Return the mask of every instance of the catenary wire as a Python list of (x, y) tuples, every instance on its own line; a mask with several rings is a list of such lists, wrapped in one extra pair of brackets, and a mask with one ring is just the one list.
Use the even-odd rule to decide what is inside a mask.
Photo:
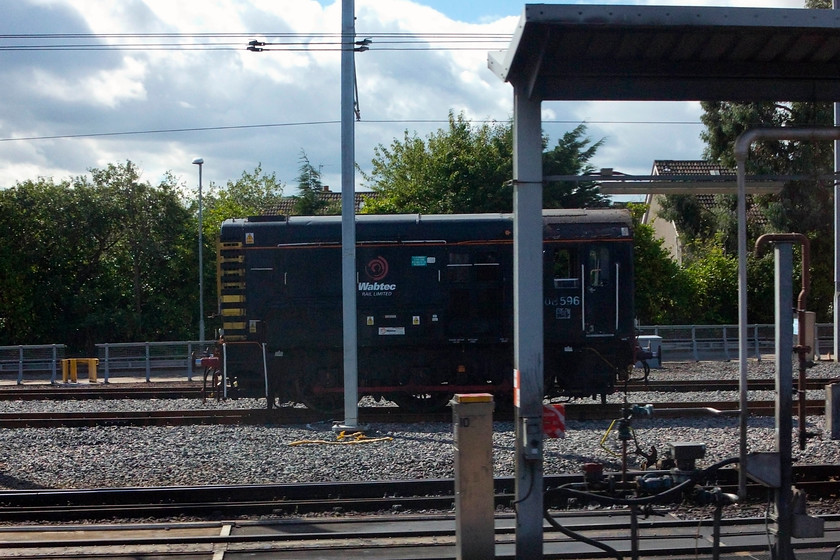
[[(322, 121), (308, 121), (284, 123), (272, 123), (241, 125), (229, 125), (202, 127), (185, 127), (165, 129), (156, 129), (132, 131), (119, 131), (54, 135), (0, 138), (0, 142), (53, 140), (121, 136), (161, 134), (249, 129), (328, 125), (339, 125), (341, 120), (324, 120)], [(583, 121), (587, 124), (604, 124), (619, 125), (623, 124), (674, 125), (700, 125), (700, 121)], [(358, 124), (444, 124), (450, 121), (442, 119), (386, 120), (373, 120), (365, 119)], [(542, 124), (578, 124), (582, 121), (574, 120), (548, 120)], [(499, 123), (504, 121), (489, 119), (484, 120), (470, 120), (471, 123)]]

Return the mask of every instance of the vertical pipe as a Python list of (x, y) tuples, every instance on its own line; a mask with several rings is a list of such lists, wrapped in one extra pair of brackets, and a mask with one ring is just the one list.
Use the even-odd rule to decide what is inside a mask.
[(740, 155), (737, 149), (738, 143), (736, 140), (737, 182), (738, 203), (737, 207), (738, 227), (738, 308), (739, 374), (739, 444), (740, 448), (739, 459), (739, 484), (738, 495), (741, 500), (746, 499), (746, 463), (748, 446), (747, 441), (747, 425), (748, 421), (747, 398), (747, 282), (746, 206), (745, 181), (745, 161), (749, 148), (749, 142), (746, 149)]
[(358, 368), (357, 345), (357, 312), (355, 270), (356, 253), (354, 155), (354, 55), (355, 27), (354, 0), (342, 0), (341, 104), (341, 178), (342, 283), (344, 395), (344, 428), (356, 429), (358, 422)]
[(739, 310), (739, 347), (740, 399), (740, 459), (742, 467), (739, 472), (739, 497), (744, 498), (746, 494), (746, 471), (743, 467), (746, 463), (747, 430), (747, 386), (746, 333), (747, 329), (746, 256), (746, 222), (745, 163), (751, 144), (758, 139), (777, 140), (840, 140), (840, 126), (828, 129), (815, 127), (797, 128), (779, 128), (753, 129), (740, 134), (735, 141), (734, 153), (737, 164), (738, 206), (739, 296), (738, 300)]
[(693, 356), (695, 362), (700, 362), (699, 358), (697, 345), (696, 332), (696, 326), (692, 324), (691, 329), (691, 336)]
[(51, 375), (50, 383), (53, 384), (56, 382), (57, 372), (57, 345), (53, 343), (52, 348)]
[(18, 372), (17, 384), (20, 385), (23, 383), (23, 376), (24, 354), (24, 346), (20, 344), (19, 349)]
[(192, 356), (193, 356), (192, 352), (192, 342), (187, 342), (187, 377), (188, 381), (192, 381), (192, 375), (191, 375), (194, 363)]
[(109, 383), (110, 367), (110, 358), (109, 360), (110, 352), (110, 347), (108, 343), (104, 343), (104, 350), (105, 366), (104, 383)]
[(223, 361), (222, 376), (223, 396), (223, 400), (227, 400), (227, 364), (226, 343), (223, 348)]
[[(840, 361), (840, 186), (835, 175), (835, 181), (833, 186), (834, 196), (834, 282), (833, 315), (834, 319), (833, 330), (833, 358), (835, 362)], [(834, 168), (835, 174), (840, 173), (840, 140), (834, 139)], [(834, 127), (840, 126), (840, 102), (834, 102)], [(840, 0), (833, 0), (833, 10), (840, 10)]]
[(151, 364), (150, 349), (150, 345), (147, 341), (145, 344), (145, 362), (146, 382), (150, 382), (151, 374)]
[(198, 254), (199, 262), (199, 341), (203, 347), (205, 339), (204, 305), (203, 272), (203, 226), (202, 203), (202, 173), (203, 163), (198, 165), (199, 169), (198, 215), (199, 229), (199, 250)]
[(619, 329), (619, 313), (620, 305), (619, 299), (620, 275), (620, 267), (619, 263), (615, 263), (615, 298), (614, 302), (615, 312), (615, 324), (614, 329), (617, 333)]
[(266, 343), (262, 343), (263, 367), (265, 387), (265, 395), (267, 399), (270, 398), (269, 393), (268, 373), (267, 368), (267, 360), (266, 347)]
[(730, 361), (729, 346), (727, 334), (727, 328), (725, 325), (723, 328), (723, 342), (725, 357), (726, 361)]

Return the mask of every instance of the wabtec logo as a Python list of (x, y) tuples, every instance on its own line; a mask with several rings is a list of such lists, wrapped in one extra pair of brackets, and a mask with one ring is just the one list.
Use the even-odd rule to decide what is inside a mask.
[(396, 290), (396, 284), (392, 284), (373, 282), (375, 283), (367, 282), (360, 282), (358, 285), (358, 291), (392, 291)]

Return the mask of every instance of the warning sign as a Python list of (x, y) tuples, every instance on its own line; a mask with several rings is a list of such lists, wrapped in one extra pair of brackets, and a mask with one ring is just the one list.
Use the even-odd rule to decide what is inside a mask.
[(520, 373), (518, 369), (514, 369), (514, 373), (513, 386), (514, 390), (513, 397), (513, 403), (516, 408), (520, 407)]
[(559, 404), (543, 405), (543, 429), (546, 436), (550, 438), (564, 438), (566, 429), (565, 422), (565, 408), (564, 404), (560, 403)]

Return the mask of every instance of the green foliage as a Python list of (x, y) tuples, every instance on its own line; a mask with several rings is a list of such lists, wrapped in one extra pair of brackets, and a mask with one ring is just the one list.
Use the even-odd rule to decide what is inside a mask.
[(0, 243), (4, 248), (0, 261), (4, 273), (0, 282), (0, 313), (4, 318), (0, 330), (0, 344), (26, 344), (64, 342), (74, 351), (94, 352), (94, 342), (169, 339), (183, 337), (190, 313), (171, 302), (190, 301), (189, 288), (182, 280), (191, 268), (190, 231), (195, 226), (173, 182), (166, 180), (156, 187), (140, 182), (138, 169), (130, 162), (91, 170), (91, 177), (80, 177), (57, 184), (50, 179), (22, 182), (0, 193), (0, 213), (5, 217), (0, 234)]
[(692, 278), (686, 274), (663, 246), (663, 240), (656, 238), (652, 226), (640, 223), (647, 206), (633, 203), (627, 205), (633, 217), (634, 231), (635, 306), (637, 319), (644, 324), (678, 324), (689, 318), (690, 306), (693, 289)]
[[(226, 219), (239, 218), (260, 215), (268, 208), (279, 203), (282, 197), (285, 184), (276, 178), (276, 173), (265, 173), (260, 163), (252, 172), (243, 171), (242, 175), (235, 181), (228, 180), (224, 188), (211, 183), (208, 195), (204, 198), (203, 226), (204, 282), (205, 310), (216, 310), (218, 301), (216, 280), (217, 258), (216, 244), (222, 224)], [(220, 317), (212, 315), (207, 318), (205, 327), (211, 334), (215, 328), (221, 327)], [(193, 270), (197, 270), (197, 260), (195, 263)], [(197, 208), (194, 201), (192, 209)]]
[(297, 178), (299, 194), (293, 197), (295, 200), (293, 214), (298, 215), (316, 215), (325, 213), (329, 205), (327, 201), (319, 197), (319, 193), (323, 191), (320, 171), (311, 164), (305, 152), (301, 150), (299, 173)]
[[(462, 114), (456, 116), (450, 112), (448, 128), (439, 130), (424, 140), (406, 131), (402, 140), (396, 139), (387, 147), (380, 145), (376, 147), (371, 172), (363, 175), (366, 185), (379, 195), (367, 199), (364, 209), (365, 213), (457, 213), (510, 212), (512, 208), (512, 129), (510, 123), (497, 123), (472, 126)], [(556, 147), (545, 155), (547, 174), (575, 174), (589, 169), (588, 162), (602, 142), (589, 145), (584, 124), (560, 138)], [(589, 184), (558, 183), (547, 186), (544, 193), (544, 208), (602, 205), (605, 199)]]
[[(543, 172), (544, 176), (561, 175), (583, 175), (591, 172), (595, 169), (589, 162), (604, 143), (604, 139), (590, 144), (591, 140), (586, 137), (586, 125), (580, 124), (574, 129), (565, 133), (554, 148), (543, 155)], [(601, 194), (595, 183), (589, 182), (553, 182), (546, 184), (543, 194), (543, 207), (548, 208), (578, 208), (610, 205), (608, 197)]]
[[(811, 269), (823, 271), (822, 275), (812, 274), (813, 289), (808, 308), (816, 311), (819, 320), (831, 320), (829, 312), (833, 291), (829, 285), (833, 263), (833, 244), (824, 240), (833, 239), (833, 184), (823, 179), (804, 179), (787, 182), (779, 194), (754, 197), (755, 208), (766, 218), (767, 226), (760, 229), (753, 219), (748, 222), (748, 235), (751, 240), (765, 232), (796, 232), (805, 234), (814, 241), (811, 253)], [(759, 126), (810, 126), (831, 124), (833, 117), (830, 103), (754, 103), (746, 104), (715, 102), (703, 102), (703, 121), (708, 130), (702, 135), (707, 144), (707, 156), (734, 167), (733, 145), (738, 134)], [(747, 173), (806, 176), (832, 173), (833, 165), (833, 147), (831, 142), (791, 141), (763, 141), (753, 144), (747, 163)], [(732, 212), (723, 206), (712, 221), (714, 230), (725, 232), (721, 242), (728, 252), (734, 253), (736, 233)], [(750, 283), (758, 282), (768, 284), (757, 288), (761, 292), (772, 294), (772, 285), (761, 277), (750, 276)]]
[(737, 256), (727, 255), (720, 246), (709, 242), (702, 250), (695, 250), (694, 255), (703, 255), (694, 260), (685, 268), (685, 272), (691, 277), (694, 288), (694, 296), (692, 304), (694, 317), (691, 323), (712, 324), (730, 324), (738, 322), (738, 261)]
[[(167, 175), (157, 186), (141, 180), (141, 172), (131, 161), (90, 170), (90, 174), (58, 183), (46, 178), (18, 183), (0, 193), (0, 345), (66, 343), (71, 352), (95, 355), (94, 343), (194, 339), (197, 333), (198, 198), (185, 199), (174, 177)], [(215, 309), (215, 241), (223, 219), (258, 214), (268, 204), (277, 202), (282, 194), (282, 184), (259, 167), (222, 189), (211, 185), (203, 200), (205, 309)]]
[(203, 222), (205, 239), (209, 236), (212, 242), (217, 236), (223, 221), (227, 219), (259, 215), (268, 207), (279, 202), (282, 197), (284, 185), (277, 177), (275, 173), (266, 174), (259, 163), (253, 172), (243, 172), (240, 178), (235, 181), (227, 181), (225, 188), (211, 183), (208, 193), (205, 193)]

